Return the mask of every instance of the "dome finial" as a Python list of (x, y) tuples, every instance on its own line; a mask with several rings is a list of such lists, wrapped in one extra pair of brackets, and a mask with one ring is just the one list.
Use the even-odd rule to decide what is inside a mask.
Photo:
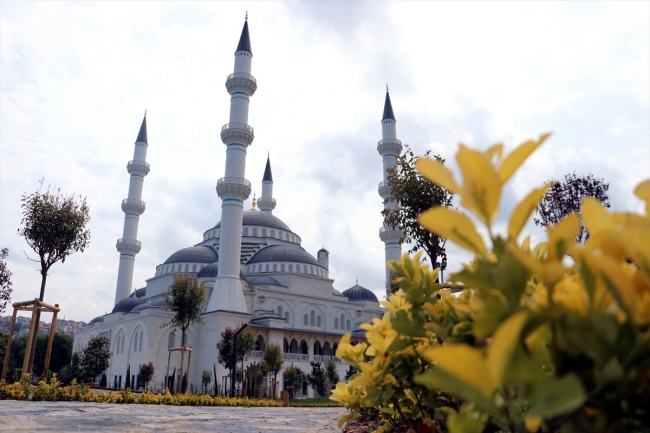
[(253, 196), (252, 206), (250, 210), (257, 211), (259, 211), (259, 208), (257, 206), (256, 194), (254, 191), (254, 198)]
[(358, 287), (359, 284), (358, 277), (356, 277), (356, 284)]

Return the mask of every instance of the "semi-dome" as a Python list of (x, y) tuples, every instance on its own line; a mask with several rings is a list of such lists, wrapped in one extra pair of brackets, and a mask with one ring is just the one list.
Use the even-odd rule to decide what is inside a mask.
[(246, 279), (250, 285), (267, 285), (282, 286), (282, 284), (277, 280), (271, 277), (267, 276), (250, 276)]
[(297, 246), (281, 245), (271, 245), (259, 251), (249, 260), (248, 264), (267, 262), (293, 262), (310, 264), (318, 266), (321, 266), (317, 260), (302, 248)]
[(200, 278), (218, 277), (218, 266), (217, 262), (212, 264), (204, 267), (197, 273), (197, 277)]
[(357, 283), (356, 285), (346, 290), (342, 294), (345, 296), (351, 301), (369, 301), (378, 302), (378, 298), (376, 296), (372, 291), (361, 286)]
[(145, 302), (139, 305), (138, 305), (131, 310), (131, 312), (136, 312), (149, 308), (166, 308), (167, 306), (166, 302), (162, 299), (161, 299), (151, 302)]
[(212, 263), (218, 261), (218, 254), (211, 246), (199, 246), (197, 247), (190, 247), (182, 249), (172, 254), (163, 264), (178, 263)]
[[(287, 231), (291, 232), (291, 229), (282, 221), (280, 219), (269, 213), (256, 210), (247, 210), (243, 212), (243, 225), (263, 226), (270, 227)], [(221, 221), (214, 226), (215, 229), (221, 227)]]
[(102, 322), (104, 321), (104, 317), (103, 316), (99, 316), (97, 317), (96, 317), (89, 322), (89, 324), (93, 324)]
[(116, 304), (111, 312), (113, 313), (119, 312), (124, 313), (130, 312), (137, 306), (147, 302), (143, 299), (137, 298), (132, 298), (128, 297), (128, 298), (123, 299)]

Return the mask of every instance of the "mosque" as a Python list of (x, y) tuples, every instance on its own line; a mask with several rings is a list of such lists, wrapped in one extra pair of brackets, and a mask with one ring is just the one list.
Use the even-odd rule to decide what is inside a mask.
[[(109, 336), (112, 355), (106, 375), (110, 386), (124, 388), (128, 366), (133, 384), (140, 364), (152, 362), (155, 368), (153, 388), (163, 388), (170, 349), (184, 344), (192, 349), (188, 382), (200, 389), (202, 371), (216, 368), (218, 384), (228, 372), (218, 363), (217, 344), (224, 329), (247, 323), (255, 336), (255, 348), (248, 354), (247, 363), (259, 362), (266, 344), (275, 343), (282, 347), (285, 366), (294, 365), (306, 373), (311, 371), (310, 361), (335, 360), (342, 379), (349, 366), (335, 356), (338, 341), (346, 332), (363, 339), (365, 334), (358, 325), (383, 315), (384, 311), (373, 292), (357, 284), (341, 293), (332, 287), (334, 280), (329, 273), (329, 252), (323, 248), (313, 255), (301, 247), (301, 237), (273, 213), (276, 203), (270, 157), (263, 172), (261, 194), (250, 210), (244, 210), (244, 201), (251, 195), (251, 182), (245, 179), (246, 156), (254, 138), (254, 129), (247, 123), (250, 100), (257, 88), (256, 80), (251, 74), (252, 52), (248, 24), (246, 20), (235, 53), (234, 72), (228, 76), (225, 84), (230, 97), (230, 120), (221, 128), (221, 138), (226, 147), (225, 175), (217, 181), (216, 191), (222, 202), (221, 221), (206, 229), (200, 242), (175, 252), (159, 265), (144, 287), (132, 291), (135, 258), (142, 248), (137, 236), (139, 220), (146, 207), (142, 197), (144, 179), (151, 170), (146, 160), (148, 148), (146, 112), (136, 140), (133, 159), (126, 164), (130, 177), (128, 197), (121, 202), (125, 214), (123, 236), (117, 240), (116, 248), (120, 254), (115, 301), (111, 313), (95, 318), (75, 335), (74, 350), (80, 352), (94, 335)], [(166, 311), (162, 295), (171, 285), (175, 274), (186, 272), (196, 276), (207, 288), (207, 307), (202, 315), (203, 323), (190, 327), (183, 343), (180, 331), (161, 326), (169, 321), (171, 314)], [(382, 121), (382, 138), (376, 147), (383, 160), (383, 181), (379, 185), (379, 194), (384, 199), (390, 199), (390, 189), (386, 181), (386, 169), (394, 166), (403, 145), (396, 137), (395, 118), (387, 88)], [(400, 259), (401, 254), (401, 230), (382, 226), (378, 236), (385, 243), (385, 261)], [(175, 351), (171, 358), (171, 367), (179, 367), (180, 355)], [(305, 382), (302, 396), (312, 396), (312, 391)]]

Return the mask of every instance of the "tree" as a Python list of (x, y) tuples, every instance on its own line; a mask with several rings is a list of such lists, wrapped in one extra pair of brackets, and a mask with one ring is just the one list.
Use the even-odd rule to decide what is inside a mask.
[[(446, 189), (429, 181), (415, 168), (419, 159), (432, 157), (429, 150), (421, 157), (415, 156), (409, 146), (405, 144), (405, 151), (397, 157), (395, 168), (387, 168), (387, 180), (391, 190), (391, 198), (386, 201), (395, 203), (394, 209), (389, 208), (382, 211), (385, 225), (394, 228), (400, 228), (405, 232), (401, 242), (410, 243), (413, 247), (407, 252), (410, 254), (423, 249), (430, 259), (433, 266), (437, 263), (438, 258), (444, 251), (445, 239), (427, 230), (417, 222), (419, 215), (433, 206), (451, 206), (453, 194)], [(443, 159), (436, 154), (433, 158), (439, 162), (444, 163)]]
[(325, 395), (325, 391), (326, 375), (324, 371), (320, 362), (314, 362), (310, 362), (312, 367), (312, 371), (307, 375), (307, 379), (310, 385), (317, 395), (319, 397)]
[[(40, 189), (29, 195), (25, 193), (21, 196), (23, 215), (18, 234), (24, 238), (29, 246), (39, 257), (40, 266), (41, 282), (39, 300), (43, 302), (48, 270), (58, 261), (64, 262), (68, 256), (78, 251), (82, 252), (88, 247), (90, 240), (90, 232), (86, 227), (90, 219), (89, 212), (85, 197), (73, 194), (66, 196), (62, 194), (60, 188), (49, 188), (43, 193), (43, 180), (40, 180)], [(29, 368), (30, 373), (33, 365), (35, 349), (30, 355)], [(40, 320), (40, 309), (36, 316), (37, 324)], [(32, 348), (36, 346), (36, 335), (35, 333)]]
[(169, 290), (163, 293), (163, 298), (167, 306), (166, 310), (175, 314), (170, 321), (161, 327), (170, 326), (180, 329), (182, 335), (181, 344), (185, 346), (186, 338), (186, 331), (193, 323), (204, 323), (200, 316), (206, 304), (206, 300), (204, 282), (199, 283), (197, 276), (189, 276), (187, 271), (183, 274), (178, 274), (174, 276), (174, 280)]
[(76, 352), (72, 354), (71, 364), (67, 365), (61, 369), (59, 373), (58, 378), (63, 385), (68, 385), (73, 379), (77, 379), (79, 381), (83, 381), (84, 375), (81, 366), (81, 359), (79, 353)]
[[(59, 373), (66, 366), (70, 364), (72, 354), (73, 338), (66, 334), (55, 332), (53, 339), (49, 370), (54, 373)], [(16, 370), (20, 370), (23, 363), (27, 343), (28, 335), (22, 335), (12, 339), (10, 358), (7, 369), (8, 373), (8, 377), (14, 377)], [(38, 376), (42, 375), (49, 336), (43, 333), (38, 333), (37, 337), (35, 362), (33, 371)], [(3, 364), (8, 335), (0, 333), (0, 370)]]
[(11, 286), (12, 286), (11, 278), (12, 274), (9, 270), (6, 263), (6, 259), (8, 255), (9, 250), (7, 248), (3, 248), (0, 252), (0, 313), (4, 312), (9, 301), (11, 297), (12, 290)]
[(266, 347), (264, 352), (262, 362), (263, 360), (268, 372), (267, 374), (272, 374), (275, 382), (277, 379), (277, 374), (281, 371), (283, 363), (282, 348), (277, 344), (273, 343), (269, 343)]
[(91, 338), (82, 352), (81, 357), (81, 365), (86, 379), (93, 382), (97, 377), (109, 367), (109, 363), (111, 356), (110, 347), (110, 342), (108, 337), (104, 335), (100, 335)]
[(580, 205), (583, 199), (587, 197), (592, 197), (600, 201), (606, 208), (610, 208), (609, 195), (608, 197), (609, 184), (602, 179), (595, 178), (591, 173), (585, 176), (578, 176), (575, 172), (566, 174), (563, 181), (552, 180), (552, 185), (546, 192), (542, 200), (536, 208), (536, 217), (534, 221), (536, 225), (546, 227), (550, 225), (555, 226), (568, 215), (573, 212), (577, 213), (580, 217), (580, 230), (574, 241), (583, 243), (589, 238), (589, 234), (580, 215)]
[(139, 371), (137, 377), (137, 389), (146, 389), (146, 388), (153, 378), (155, 370), (153, 363), (149, 362), (149, 363), (139, 365)]
[(126, 374), (125, 389), (131, 388), (132, 387), (131, 380), (130, 364), (128, 364), (127, 367)]
[(345, 376), (344, 380), (347, 382), (350, 378), (350, 377), (359, 373), (360, 373), (360, 370), (356, 368), (351, 364), (350, 364)]
[(389, 281), (386, 285), (386, 299), (388, 300), (392, 294), (396, 293), (399, 289), (400, 288), (398, 283), (395, 283), (397, 279), (402, 277), (404, 276), (391, 269), (389, 271)]
[(291, 366), (285, 369), (284, 374), (284, 379), (286, 383), (286, 386), (291, 388), (294, 390), (293, 395), (294, 397), (296, 394), (296, 390), (300, 390), (302, 386), (303, 380), (303, 373), (301, 369), (297, 367)]
[[(228, 370), (231, 371), (233, 367), (232, 362), (233, 338), (236, 331), (229, 327), (227, 327), (221, 334), (219, 342), (217, 343), (218, 355), (218, 362)], [(241, 362), (243, 367), (243, 363), (249, 351), (253, 349), (254, 345), (254, 334), (248, 330), (244, 330), (237, 338), (237, 362)]]
[(207, 392), (208, 387), (212, 380), (212, 372), (208, 370), (203, 370), (201, 378), (202, 383), (203, 393)]
[(331, 387), (334, 387), (339, 380), (339, 377), (336, 363), (331, 359), (324, 362), (325, 372), (325, 376), (329, 381)]

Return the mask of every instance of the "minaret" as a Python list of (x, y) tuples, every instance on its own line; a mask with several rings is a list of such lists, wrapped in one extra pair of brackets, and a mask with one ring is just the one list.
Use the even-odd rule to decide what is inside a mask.
[(245, 167), (247, 150), (254, 138), (253, 128), (248, 125), (248, 111), (250, 99), (257, 87), (256, 80), (251, 74), (252, 53), (247, 20), (247, 16), (235, 54), (234, 72), (227, 77), (226, 87), (231, 97), (229, 122), (221, 128), (221, 139), (227, 147), (226, 156), (225, 177), (218, 180), (216, 189), (218, 195), (222, 200), (222, 208), (219, 253), (219, 272), (206, 312), (221, 310), (248, 313), (243, 294), (240, 276), (240, 262), (243, 208), (244, 201), (250, 196), (251, 184), (245, 177)]
[(257, 203), (261, 211), (271, 213), (276, 206), (276, 201), (273, 197), (273, 181), (271, 168), (270, 161), (270, 154), (269, 154), (266, 165), (262, 182), (262, 194)]
[[(378, 143), (377, 149), (383, 160), (383, 180), (379, 185), (378, 189), (379, 195), (385, 200), (384, 209), (395, 209), (395, 204), (391, 199), (391, 190), (387, 181), (388, 169), (395, 167), (397, 155), (399, 155), (402, 149), (401, 141), (396, 138), (396, 122), (389, 94), (388, 86), (386, 86), (386, 95), (383, 115), (382, 120), (382, 139)], [(402, 250), (400, 241), (403, 236), (403, 231), (398, 228), (394, 228), (384, 225), (379, 232), (379, 236), (381, 240), (385, 245), (385, 257), (386, 263), (395, 260), (400, 260), (402, 254)], [(386, 286), (390, 281), (389, 274), (390, 270), (386, 264)]]
[(136, 254), (140, 253), (141, 243), (137, 239), (139, 216), (144, 213), (146, 207), (145, 202), (141, 200), (144, 178), (150, 172), (150, 167), (146, 160), (148, 144), (147, 138), (146, 111), (135, 144), (133, 160), (128, 162), (127, 167), (130, 177), (128, 197), (122, 201), (121, 207), (125, 215), (123, 237), (117, 240), (116, 248), (120, 254), (120, 258), (115, 299), (116, 304), (121, 300), (129, 296), (132, 290), (133, 274)]

